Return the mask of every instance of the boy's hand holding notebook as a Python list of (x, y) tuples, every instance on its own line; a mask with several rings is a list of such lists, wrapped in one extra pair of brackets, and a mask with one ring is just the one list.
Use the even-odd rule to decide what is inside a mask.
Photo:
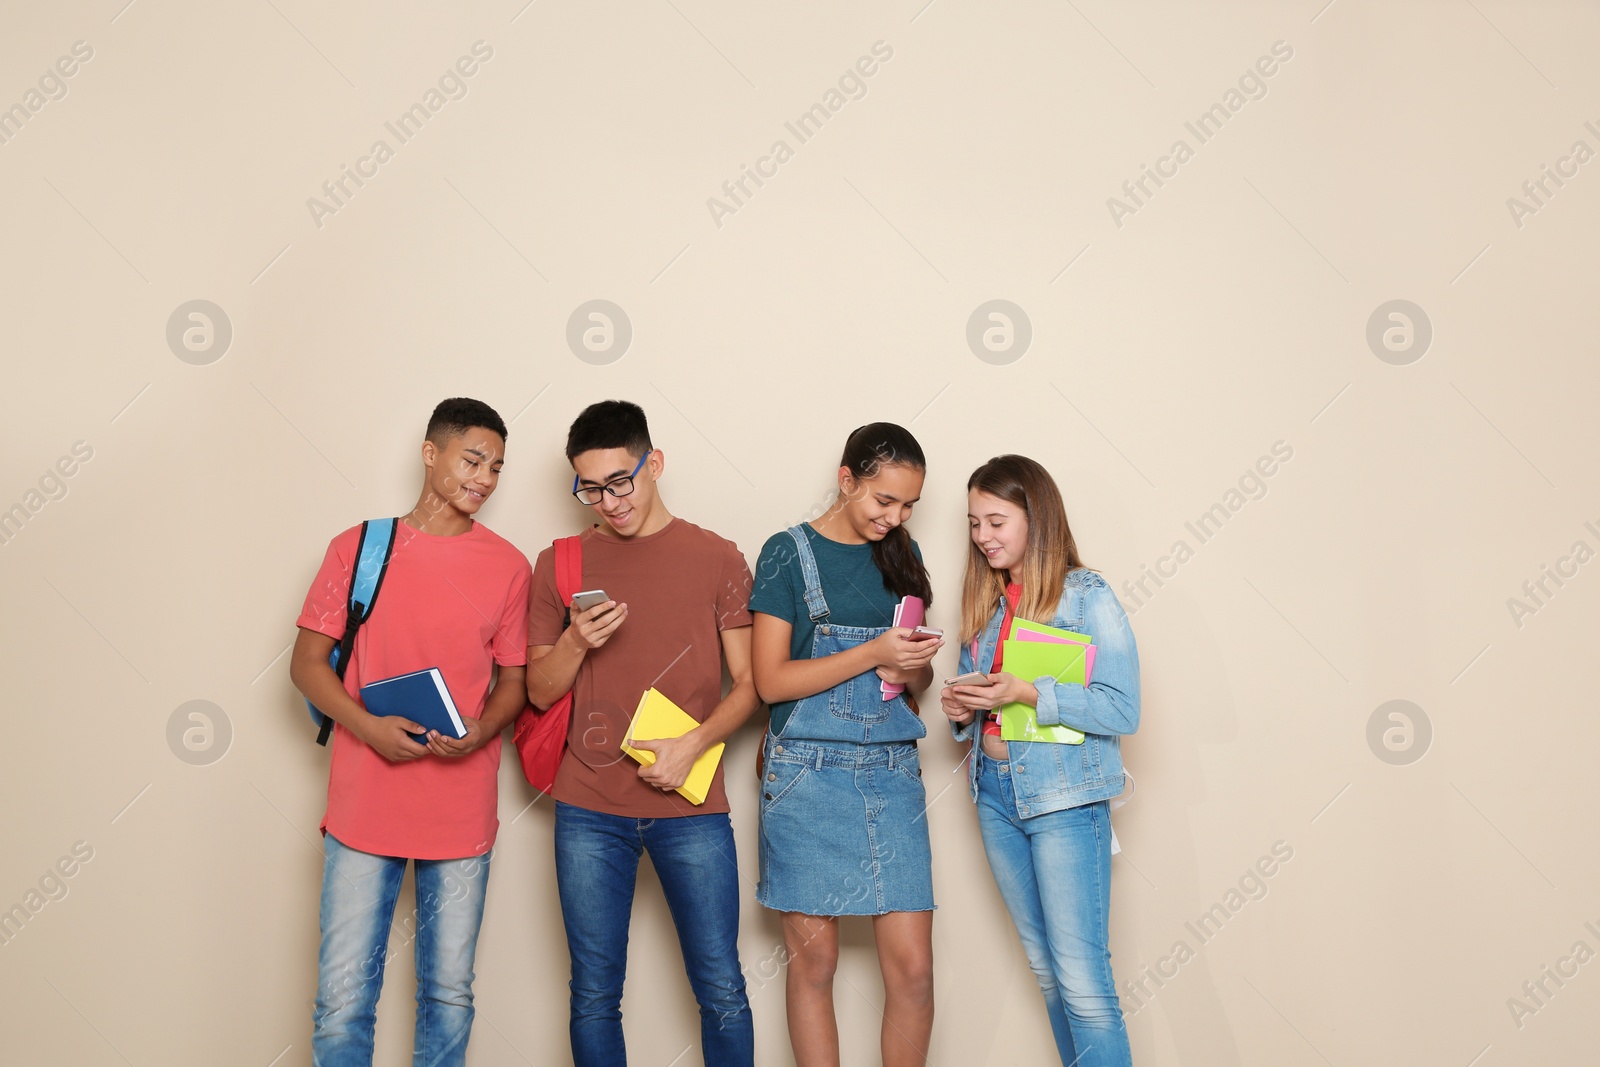
[(395, 716), (411, 720), (425, 729), (421, 734), (409, 734), (417, 743), (427, 745), (427, 731), (436, 731), (446, 737), (458, 739), (466, 736), (467, 731), (458, 710), (438, 668), (430, 668), (366, 684), (360, 688), (361, 701), (369, 713), (378, 716)]
[[(622, 751), (644, 766), (652, 766), (656, 760), (656, 754), (648, 749), (637, 747), (634, 742), (678, 738), (701, 724), (656, 689), (650, 688), (643, 694), (622, 744)], [(697, 759), (686, 781), (675, 790), (695, 805), (703, 804), (711, 787), (715, 772), (725, 747), (723, 742), (710, 747)]]

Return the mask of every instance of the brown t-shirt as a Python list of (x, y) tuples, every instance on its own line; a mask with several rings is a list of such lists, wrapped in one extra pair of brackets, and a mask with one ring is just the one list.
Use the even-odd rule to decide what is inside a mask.
[[(561, 802), (623, 817), (658, 818), (729, 811), (720, 765), (704, 804), (695, 806), (677, 792), (663, 793), (638, 779), (639, 764), (619, 749), (642, 694), (652, 685), (699, 722), (710, 714), (722, 697), (721, 630), (752, 625), (748, 607), (752, 578), (748, 563), (735, 544), (682, 519), (675, 518), (654, 534), (623, 539), (599, 533), (597, 526), (582, 532), (582, 589), (604, 589), (611, 599), (628, 606), (628, 617), (604, 645), (587, 653), (573, 685), (573, 711), (568, 748), (557, 774), (552, 795)], [(528, 632), (529, 647), (555, 644), (563, 630), (564, 607), (556, 590), (553, 547), (539, 554), (533, 573)]]

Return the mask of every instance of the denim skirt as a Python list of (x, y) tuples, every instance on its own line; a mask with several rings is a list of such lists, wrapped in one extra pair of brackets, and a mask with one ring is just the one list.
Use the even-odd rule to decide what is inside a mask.
[(865, 915), (934, 910), (925, 792), (915, 743), (861, 745), (768, 737), (764, 745), (765, 763), (761, 781), (758, 903), (773, 910), (821, 916)]

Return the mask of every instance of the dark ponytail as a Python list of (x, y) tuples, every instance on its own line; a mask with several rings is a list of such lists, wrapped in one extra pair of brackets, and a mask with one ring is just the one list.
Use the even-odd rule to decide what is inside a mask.
[[(878, 422), (859, 427), (849, 435), (839, 465), (848, 468), (858, 480), (874, 478), (883, 466), (899, 465), (925, 472), (926, 461), (919, 444), (909, 431), (895, 423)], [(887, 588), (897, 597), (918, 596), (930, 607), (932, 603), (931, 583), (926, 569), (913, 551), (911, 537), (904, 525), (898, 525), (884, 538), (872, 543), (873, 558)]]

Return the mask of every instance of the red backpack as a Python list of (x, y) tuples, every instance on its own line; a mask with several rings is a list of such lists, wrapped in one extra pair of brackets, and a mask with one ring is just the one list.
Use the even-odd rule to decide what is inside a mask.
[[(519, 754), (525, 776), (531, 785), (545, 794), (550, 793), (567, 745), (572, 709), (572, 695), (570, 691), (558, 699), (548, 710), (540, 712), (530, 704), (519, 713), (514, 726), (513, 742)], [(581, 589), (581, 542), (578, 536), (557, 539), (554, 543), (556, 583), (559, 598), (564, 605), (569, 605), (572, 596)], [(565, 620), (570, 625), (570, 606)]]

